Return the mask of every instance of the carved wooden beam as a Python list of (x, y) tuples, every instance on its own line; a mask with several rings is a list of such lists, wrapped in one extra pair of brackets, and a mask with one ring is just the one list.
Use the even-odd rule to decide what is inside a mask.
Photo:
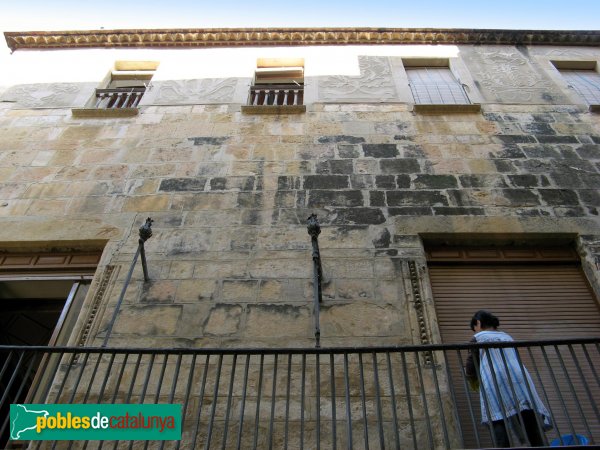
[(34, 49), (129, 48), (162, 48), (169, 47), (188, 48), (262, 46), (362, 45), (451, 44), (521, 45), (600, 46), (600, 31), (491, 30), (480, 29), (378, 28), (218, 28), (214, 29), (146, 29), (112, 30), (60, 31), (4, 32), (9, 49), (13, 51), (24, 49)]

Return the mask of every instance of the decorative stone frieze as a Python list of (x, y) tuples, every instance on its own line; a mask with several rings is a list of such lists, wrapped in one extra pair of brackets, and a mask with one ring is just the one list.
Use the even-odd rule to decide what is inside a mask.
[(600, 31), (543, 31), (521, 30), (499, 30), (408, 28), (216, 28), (214, 29), (154, 29), (58, 31), (4, 32), (8, 47), (13, 51), (24, 49), (113, 48), (211, 47), (326, 45), (444, 44), (531, 45), (561, 45), (596, 46), (600, 45)]

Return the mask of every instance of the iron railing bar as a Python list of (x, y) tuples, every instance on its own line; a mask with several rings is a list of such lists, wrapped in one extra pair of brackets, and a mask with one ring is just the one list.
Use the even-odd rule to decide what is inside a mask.
[(392, 411), (392, 415), (394, 426), (393, 425), (394, 437), (396, 446), (396, 450), (400, 450), (399, 425), (398, 427), (397, 409), (396, 398), (392, 369), (390, 353), (386, 353), (386, 359), (388, 375), (390, 386), (391, 403)]
[(597, 406), (595, 400), (594, 402), (593, 396), (589, 388), (589, 386), (579, 363), (575, 352), (571, 345), (567, 345), (571, 354), (583, 386), (586, 391), (588, 397), (591, 405), (594, 411), (599, 423), (600, 423), (600, 413)]
[(150, 376), (153, 369), (154, 364), (155, 356), (154, 354), (151, 354), (146, 373), (146, 375), (143, 386), (142, 385), (142, 390), (140, 394), (140, 398), (139, 402), (141, 405), (144, 401), (146, 394), (149, 382), (150, 382)]
[(526, 386), (528, 395), (531, 405), (539, 435), (541, 437), (545, 444), (547, 444), (547, 438), (546, 438), (543, 425), (540, 419), (540, 416), (537, 411), (539, 405), (535, 402), (535, 398), (533, 394), (534, 385), (532, 380), (527, 370), (524, 365), (520, 356), (519, 352), (515, 351), (517, 360), (521, 371), (522, 376)]
[(331, 394), (332, 416), (332, 448), (335, 450), (337, 447), (337, 430), (336, 423), (337, 419), (336, 414), (336, 403), (335, 380), (335, 371), (334, 354), (330, 354), (330, 386)]
[(205, 363), (203, 373), (199, 399), (198, 411), (196, 421), (196, 423), (193, 434), (193, 442), (191, 448), (196, 450), (196, 444), (200, 423), (203, 403), (206, 384), (207, 373), (208, 371), (210, 359), (210, 355), (206, 355)]
[(211, 415), (208, 428), (206, 441), (205, 445), (205, 449), (209, 449), (211, 440), (218, 399), (218, 395), (220, 379), (223, 359), (223, 355), (220, 355), (218, 360), (217, 367), (217, 372), (215, 376), (215, 380), (213, 394), (213, 399), (211, 411)]
[(69, 399), (68, 403), (71, 404), (75, 398), (76, 393), (82, 378), (88, 359), (89, 359), (90, 353), (85, 353), (83, 361), (81, 363), (81, 369), (77, 378), (75, 385), (72, 387), (73, 391)]
[(223, 450), (226, 448), (226, 444), (228, 435), (228, 429), (230, 413), (233, 395), (233, 388), (234, 384), (236, 367), (237, 359), (237, 355), (233, 355), (230, 379), (228, 391), (226, 412), (224, 426), (222, 448)]
[[(30, 359), (25, 375), (20, 383), (19, 388), (14, 396), (15, 400), (18, 400), (27, 382), (29, 375), (33, 369), (34, 364), (36, 359), (34, 354)], [(10, 421), (10, 414), (8, 414), (0, 429), (0, 436), (3, 435), (6, 427)], [(10, 405), (9, 408), (10, 410)]]
[[(76, 358), (76, 354), (71, 355), (66, 359), (69, 361), (61, 384), (59, 389), (56, 395), (54, 403), (59, 403), (59, 400), (66, 383), (66, 381), (70, 374), (72, 368), (74, 364), (74, 359)], [(61, 369), (57, 368), (57, 372)], [(59, 366), (60, 368), (60, 364), (59, 362)]]
[(401, 360), (404, 379), (406, 398), (407, 396), (407, 403), (409, 414), (411, 430), (413, 442), (413, 449), (418, 449), (417, 440), (412, 403), (410, 387), (410, 383), (405, 353), (400, 353)]
[(346, 412), (346, 419), (347, 421), (346, 428), (348, 444), (348, 448), (351, 449), (353, 448), (352, 422), (351, 412), (350, 395), (350, 386), (348, 368), (348, 354), (344, 352), (344, 378), (345, 390)]
[[(563, 398), (553, 370), (552, 369), (546, 352), (544, 347), (541, 347), (541, 351), (543, 356), (551, 378), (555, 391), (558, 395), (559, 400), (562, 408), (565, 415), (568, 419), (570, 429), (572, 434), (575, 435), (575, 430), (572, 422), (570, 419), (567, 408)], [(563, 440), (562, 435), (559, 435), (561, 445), (565, 445)]]
[(286, 397), (285, 421), (284, 438), (284, 448), (287, 449), (288, 447), (289, 424), (290, 402), (291, 375), (292, 354), (288, 355), (287, 374)]
[[(75, 384), (72, 388), (73, 391), (69, 400), (67, 404), (72, 404), (74, 399), (77, 392), (77, 389), (81, 381), (90, 353), (85, 353), (84, 358), (81, 364), (81, 368)], [(68, 449), (72, 448), (73, 441), (70, 441), (69, 444)], [(54, 449), (57, 441), (54, 441), (52, 449)], [(88, 384), (88, 390), (91, 385), (91, 380)], [(1, 435), (1, 430), (0, 433)]]
[[(492, 442), (493, 446), (496, 447), (498, 443), (497, 442), (491, 421), (491, 411), (487, 392), (483, 386), (480, 370), (481, 362), (481, 353), (479, 349), (474, 349), (477, 353), (478, 357), (473, 359), (476, 374), (478, 383), (480, 387), (479, 389), (480, 395), (480, 403), (483, 399), (483, 404), (485, 409), (488, 420), (488, 428)], [(484, 350), (486, 356), (488, 352)], [(483, 410), (482, 415), (483, 417)]]
[[(543, 396), (543, 401), (546, 404), (551, 417), (554, 417), (548, 395), (546, 390), (545, 385), (542, 380), (538, 366), (531, 350), (531, 348), (528, 348), (528, 354), (535, 372), (537, 380), (537, 386), (539, 386), (542, 392)], [(559, 436), (561, 435), (558, 425), (555, 420), (553, 422), (554, 427)]]
[(250, 355), (246, 355), (245, 367), (244, 372), (244, 380), (242, 392), (242, 396), (240, 408), (240, 414), (238, 431), (237, 448), (239, 450), (241, 447), (241, 443), (243, 431), (244, 413), (246, 397), (248, 380), (249, 366), (250, 359)]
[(302, 373), (301, 378), (301, 417), (300, 424), (301, 428), (300, 435), (300, 449), (302, 450), (304, 447), (304, 436), (305, 422), (304, 418), (305, 404), (306, 367), (306, 354), (302, 354), (301, 373)]
[[(35, 351), (33, 357), (38, 359), (38, 366), (36, 370), (32, 381), (32, 385), (29, 390), (25, 398), (24, 403), (31, 403), (34, 401), (38, 403), (37, 395), (40, 390), (42, 385), (41, 381), (48, 371), (49, 366), (51, 359), (51, 354), (43, 353), (39, 354)], [(2, 377), (0, 374), (0, 380)]]
[[(185, 397), (184, 404), (182, 410), (182, 414), (181, 427), (182, 433), (185, 428), (187, 411), (191, 389), (193, 384), (193, 376), (195, 371), (196, 359), (196, 355), (194, 354), (191, 361), (190, 366), (187, 385), (185, 394), (184, 399)], [(181, 440), (178, 440), (175, 449), (178, 450), (181, 444)]]
[(429, 446), (433, 450), (434, 448), (434, 441), (432, 429), (431, 424), (431, 418), (429, 413), (429, 409), (425, 390), (423, 376), (421, 368), (420, 358), (419, 352), (414, 352), (415, 359), (415, 363), (417, 370), (417, 372), (423, 405)]
[(321, 404), (320, 395), (320, 355), (316, 353), (315, 358), (316, 362), (315, 366), (316, 384), (315, 389), (316, 387), (316, 436), (315, 434), (316, 442), (316, 446), (317, 450), (320, 450), (320, 429), (321, 425), (320, 416), (320, 402)]
[(257, 397), (255, 419), (254, 434), (253, 445), (253, 449), (257, 448), (259, 430), (260, 416), (260, 407), (262, 392), (263, 375), (264, 365), (264, 354), (260, 354), (259, 373), (259, 380), (257, 392)]
[[(121, 384), (122, 379), (125, 369), (127, 365), (127, 362), (129, 355), (125, 354), (123, 362), (115, 387), (115, 389), (111, 403), (114, 405), (119, 392), (119, 388)], [(117, 444), (118, 446), (119, 441), (114, 441), (114, 445), (113, 448), (116, 449)], [(102, 448), (102, 443), (101, 441), (100, 448)]]
[(140, 353), (149, 354), (190, 354), (213, 355), (254, 354), (258, 355), (285, 354), (301, 354), (358, 353), (365, 354), (375, 352), (379, 353), (390, 352), (428, 352), (432, 351), (483, 348), (514, 348), (562, 345), (593, 344), (597, 346), (600, 355), (600, 337), (589, 337), (585, 338), (538, 340), (530, 340), (478, 343), (440, 344), (407, 345), (395, 346), (340, 347), (300, 348), (296, 347), (286, 348), (215, 348), (211, 349), (203, 348), (196, 349), (172, 347), (164, 348), (120, 347), (116, 348), (102, 347), (79, 347), (57, 346), (50, 347), (44, 346), (20, 346), (14, 345), (0, 346), (0, 352), (5, 351), (26, 349), (30, 351), (52, 352), (77, 353), (90, 352), (97, 353), (136, 354)]
[[(446, 448), (450, 448), (450, 441), (447, 428), (447, 423), (445, 417), (444, 408), (439, 387), (439, 383), (436, 370), (437, 370), (434, 362), (433, 355), (432, 356), (431, 369), (432, 371), (436, 393), (437, 398), (439, 406), (441, 418), (441, 425), (443, 432), (444, 441), (446, 445)], [(452, 385), (453, 384), (449, 383), (450, 390), (452, 390)]]
[(578, 397), (570, 376), (564, 362), (562, 355), (558, 346), (554, 346), (562, 369), (569, 388), (573, 397), (575, 400), (575, 404), (583, 422), (585, 429), (588, 434), (588, 436), (592, 436), (591, 430), (587, 421), (583, 410), (581, 406), (581, 403)]
[[(119, 387), (129, 356), (129, 354), (124, 354), (123, 356), (123, 360), (115, 386), (115, 390), (113, 394), (112, 401), (111, 399), (110, 404), (114, 404), (117, 396)], [(100, 440), (98, 449), (102, 449), (105, 441), (101, 441)]]
[(383, 421), (382, 406), (380, 392), (379, 374), (378, 371), (377, 355), (374, 351), (372, 354), (373, 368), (373, 379), (375, 390), (376, 410), (378, 422), (379, 440), (380, 444), (380, 448), (385, 448), (385, 442), (383, 426)]
[(119, 376), (117, 377), (117, 381), (115, 384), (115, 389), (113, 393), (113, 396), (111, 400), (111, 404), (114, 404), (118, 394), (119, 394), (119, 388), (121, 385), (121, 380), (123, 379), (123, 375), (125, 372), (125, 367), (127, 367), (127, 360), (129, 359), (129, 355), (127, 354), (123, 356), (123, 362), (121, 365), (121, 369), (119, 372)]
[[(594, 399), (589, 389), (588, 384), (586, 380), (583, 376), (583, 372), (578, 363), (577, 362), (577, 367), (579, 372), (582, 379), (582, 383), (585, 387), (586, 391), (588, 392), (588, 396), (597, 418), (600, 423), (600, 414), (598, 408)], [(587, 353), (587, 349), (582, 345), (583, 350), (591, 369), (594, 376), (600, 386), (600, 383), (594, 367), (589, 358), (589, 354)], [(595, 445), (595, 440), (593, 436), (589, 436), (591, 437), (591, 443)], [(574, 352), (573, 350), (570, 351)]]
[(585, 345), (583, 343), (581, 346), (591, 371), (594, 376), (595, 379), (598, 386), (599, 388), (600, 386), (600, 378), (597, 373), (596, 370)]
[(272, 386), (271, 405), (270, 418), (268, 439), (269, 445), (269, 450), (271, 450), (273, 446), (273, 433), (274, 421), (275, 409), (276, 391), (277, 369), (278, 359), (278, 355), (274, 355), (273, 377)]
[(142, 354), (139, 354), (134, 366), (134, 369), (131, 378), (130, 386), (127, 393), (124, 403), (126, 404), (130, 403), (132, 394), (135, 384), (140, 365), (142, 358)]
[[(45, 402), (49, 395), (52, 384), (51, 382), (47, 382), (43, 393), (41, 397), (40, 396), (40, 401), (41, 401)], [(54, 369), (53, 377), (55, 377), (57, 374), (60, 366), (60, 362), (63, 358), (65, 354), (64, 352), (59, 352), (56, 365)], [(38, 449), (39, 447), (39, 443), (40, 445), (42, 441), (38, 442)], [(0, 400), (0, 405), (1, 407), (2, 403)], [(47, 360), (50, 360), (50, 357), (48, 357)], [(36, 389), (36, 395), (37, 393), (37, 387)]]
[[(160, 397), (160, 393), (162, 389), (163, 380), (165, 374), (168, 361), (170, 355), (164, 355), (161, 370), (159, 377), (159, 380), (157, 384), (157, 388), (156, 392), (154, 396), (154, 402), (156, 405), (159, 401)], [(144, 450), (147, 450), (149, 446), (149, 441), (145, 441), (144, 446)]]
[[(106, 369), (105, 374), (98, 396), (97, 402), (98, 404), (102, 403), (102, 400), (110, 372), (109, 368), (112, 367), (116, 354), (112, 353), (109, 362)], [(82, 449), (84, 450), (87, 449), (88, 443), (91, 441), (84, 441)], [(103, 353), (98, 355), (98, 363), (102, 360), (105, 354)], [(90, 383), (90, 389), (92, 384)]]
[[(181, 368), (181, 363), (183, 356), (182, 354), (179, 354), (177, 360), (175, 368), (175, 372), (173, 376), (172, 386), (171, 391), (169, 397), (167, 401), (168, 404), (173, 404), (174, 398), (175, 398), (176, 388), (178, 383), (179, 375)], [(166, 442), (165, 440), (161, 440), (159, 448), (162, 450)]]
[(98, 371), (99, 366), (104, 355), (97, 355), (97, 356), (94, 368), (86, 390), (86, 392), (82, 401), (83, 404), (86, 404), (90, 395), (94, 380), (96, 379), (96, 375)]
[[(504, 349), (501, 349), (500, 352), (501, 359), (508, 378), (508, 383), (511, 393), (512, 398), (516, 403), (517, 397), (516, 392), (514, 387), (515, 383), (511, 374), (510, 368), (509, 368)], [(515, 405), (518, 409), (516, 412), (517, 419), (522, 431), (522, 435), (525, 439), (527, 445), (530, 446), (531, 444), (523, 418), (521, 412), (520, 405)], [(507, 434), (511, 433), (507, 422), (506, 430)], [(504, 402), (501, 395), (500, 396), (500, 401)], [(534, 414), (536, 409), (533, 409)], [(532, 403), (532, 407), (534, 406)]]
[(111, 371), (109, 370), (113, 365), (116, 356), (113, 352), (110, 359), (106, 369), (104, 379), (101, 386), (100, 390), (98, 394), (98, 403), (102, 403), (102, 400)]
[[(461, 353), (458, 349), (457, 352), (457, 358), (459, 365), (461, 376), (462, 384), (467, 402), (471, 424), (473, 427), (476, 444), (477, 448), (481, 447), (479, 432), (479, 428), (474, 415), (470, 392), (471, 391), (466, 379), (463, 360)], [(457, 404), (454, 389), (454, 385), (451, 374), (446, 353), (444, 351), (444, 357), (451, 388), (453, 403), (455, 405)], [(459, 434), (461, 441), (461, 446), (465, 448), (464, 436), (462, 426), (457, 416), (456, 424), (457, 423), (459, 430)]]
[(360, 353), (358, 354), (359, 360), (359, 368), (360, 390), (361, 400), (363, 423), (363, 436), (365, 444), (365, 449), (367, 450), (369, 449), (368, 426), (366, 407), (364, 375), (364, 370), (363, 365), (362, 354)]
[(164, 355), (158, 382), (157, 385), (157, 389), (154, 396), (154, 403), (158, 403), (158, 402), (160, 398), (160, 394), (162, 389), (162, 385), (164, 378), (167, 366), (168, 366), (169, 355)]
[[(0, 373), (0, 379), (2, 379), (14, 355), (15, 351), (11, 350), (8, 355)], [(0, 405), (1, 407), (1, 402)]]

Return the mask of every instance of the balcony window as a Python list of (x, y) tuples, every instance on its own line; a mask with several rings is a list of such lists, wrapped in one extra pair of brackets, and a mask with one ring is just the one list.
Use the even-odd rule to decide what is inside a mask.
[(75, 116), (124, 116), (137, 114), (140, 101), (147, 89), (157, 67), (158, 62), (140, 61), (117, 61), (114, 68), (106, 78), (99, 88), (96, 88), (94, 96), (85, 108), (72, 110)]
[(597, 66), (595, 61), (554, 61), (553, 63), (569, 86), (572, 89), (589, 105), (591, 110), (596, 111), (600, 111), (600, 74), (597, 70)]
[(301, 112), (305, 111), (304, 102), (304, 59), (259, 59), (252, 84), (250, 88), (248, 103), (247, 107), (242, 109), (246, 112), (263, 113), (280, 113)]
[(403, 60), (406, 69), (409, 85), (415, 104), (415, 111), (423, 111), (438, 110), (445, 112), (479, 110), (479, 105), (472, 104), (461, 82), (456, 78), (449, 65), (449, 61), (445, 59), (439, 60), (434, 59), (430, 60)]
[(452, 74), (449, 68), (437, 67), (412, 67), (407, 69), (409, 83), (415, 102), (419, 104), (468, 104), (470, 102), (463, 88)]

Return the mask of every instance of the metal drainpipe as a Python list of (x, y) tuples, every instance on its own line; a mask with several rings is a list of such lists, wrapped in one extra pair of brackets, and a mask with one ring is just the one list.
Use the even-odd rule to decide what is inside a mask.
[(151, 227), (153, 222), (152, 218), (147, 218), (144, 224), (139, 229), (139, 234), (138, 247), (133, 259), (132, 263), (113, 313), (112, 319), (108, 326), (102, 347), (106, 347), (114, 326), (114, 325), (128, 286), (131, 280), (134, 269), (138, 258), (141, 254), (144, 279), (145, 283), (149, 281), (146, 258), (145, 253), (144, 244), (152, 235), (152, 231)]
[(321, 230), (316, 214), (312, 213), (308, 218), (307, 223), (308, 234), (311, 236), (313, 265), (313, 282), (314, 304), (315, 339), (316, 339), (315, 347), (320, 348), (320, 305), (322, 302), (322, 270), (319, 247), (318, 240), (318, 235), (320, 234)]

